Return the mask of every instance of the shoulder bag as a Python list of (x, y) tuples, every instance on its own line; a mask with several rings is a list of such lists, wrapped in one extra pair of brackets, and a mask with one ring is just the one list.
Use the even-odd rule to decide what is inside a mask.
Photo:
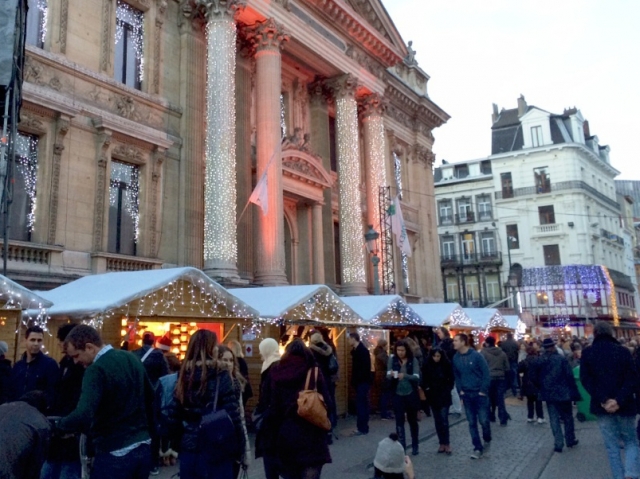
[(223, 409), (217, 411), (217, 406), (220, 384), (220, 378), (218, 374), (212, 410), (202, 416), (198, 429), (198, 451), (206, 457), (208, 463), (219, 463), (227, 459), (231, 456), (238, 454), (239, 450), (238, 440), (234, 425), (228, 413)]
[[(306, 380), (304, 390), (300, 391), (297, 399), (298, 411), (298, 415), (312, 424), (327, 431), (331, 430), (331, 424), (328, 418), (327, 409), (323, 396), (317, 390), (318, 368), (309, 369)], [(315, 379), (314, 389), (309, 389), (312, 370), (314, 371)]]

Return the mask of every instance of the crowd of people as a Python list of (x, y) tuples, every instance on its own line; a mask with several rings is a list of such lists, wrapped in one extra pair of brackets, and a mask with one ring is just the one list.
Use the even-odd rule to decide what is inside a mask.
[[(266, 479), (319, 479), (324, 465), (332, 461), (329, 449), (337, 422), (335, 391), (339, 368), (335, 347), (327, 331), (311, 331), (307, 344), (298, 337), (288, 343), (282, 356), (277, 340), (269, 338), (260, 341), (261, 369), (258, 400), (250, 418), (244, 412), (253, 392), (241, 344), (234, 340), (223, 346), (211, 330), (197, 330), (191, 337), (182, 362), (172, 353), (170, 340), (144, 333), (141, 348), (130, 352), (105, 344), (97, 330), (87, 325), (66, 324), (56, 332), (63, 358), (59, 363), (43, 352), (44, 331), (35, 325), (26, 330), (23, 356), (13, 366), (4, 358), (9, 346), (0, 340), (0, 477), (27, 479), (120, 478), (145, 479), (158, 473), (158, 466), (179, 464), (181, 479), (235, 479), (250, 467), (252, 456), (262, 459)], [(369, 434), (372, 387), (378, 398), (378, 409), (382, 419), (395, 419), (395, 432), (380, 441), (374, 460), (376, 478), (413, 477), (413, 466), (408, 454), (419, 455), (419, 411), (432, 415), (439, 443), (437, 453), (452, 455), (448, 416), (465, 411), (473, 450), (470, 458), (480, 459), (492, 442), (492, 422), (506, 428), (511, 418), (504, 402), (507, 393), (527, 402), (527, 422), (545, 424), (544, 402), (557, 453), (578, 445), (573, 420), (573, 403), (582, 400), (573, 374), (577, 375), (591, 398), (590, 412), (596, 416), (607, 449), (614, 478), (638, 478), (640, 424), (636, 428), (635, 417), (640, 405), (639, 356), (635, 343), (615, 339), (610, 323), (597, 323), (592, 340), (581, 339), (516, 341), (510, 334), (501, 342), (490, 336), (475, 347), (467, 334), (451, 336), (446, 328), (438, 328), (432, 342), (415, 337), (402, 337), (388, 350), (387, 340), (381, 339), (371, 354), (357, 332), (347, 335), (352, 357), (350, 382), (355, 395), (356, 437)], [(321, 406), (301, 414), (302, 396)], [(255, 451), (249, 446), (248, 423), (256, 430)], [(408, 422), (411, 443), (404, 429)]]

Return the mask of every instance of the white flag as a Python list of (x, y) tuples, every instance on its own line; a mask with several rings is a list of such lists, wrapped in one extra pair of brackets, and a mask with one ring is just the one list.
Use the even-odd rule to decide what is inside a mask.
[(396, 238), (397, 244), (402, 253), (406, 254), (408, 256), (412, 256), (412, 251), (407, 232), (401, 209), (399, 196), (395, 196), (393, 203), (389, 209), (388, 213), (391, 218), (391, 229)]
[(253, 203), (261, 208), (264, 216), (266, 216), (268, 212), (268, 196), (267, 173), (266, 169), (249, 198), (249, 202)]

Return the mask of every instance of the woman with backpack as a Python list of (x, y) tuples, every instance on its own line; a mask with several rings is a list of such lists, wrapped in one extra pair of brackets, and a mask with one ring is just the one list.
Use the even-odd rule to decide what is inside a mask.
[(327, 430), (313, 424), (298, 414), (298, 395), (304, 389), (311, 371), (309, 389), (317, 388), (324, 400), (325, 404), (329, 404), (330, 399), (323, 374), (318, 371), (316, 380), (317, 365), (312, 353), (301, 339), (296, 339), (288, 345), (282, 358), (271, 373), (271, 403), (274, 423), (277, 428), (276, 450), (281, 468), (281, 474), (288, 479), (319, 479), (324, 464), (332, 462), (326, 439)]
[(410, 427), (412, 442), (412, 454), (416, 456), (419, 452), (418, 440), (419, 428), (417, 417), (420, 406), (418, 388), (420, 381), (420, 367), (418, 362), (413, 356), (412, 351), (406, 341), (398, 340), (395, 346), (395, 354), (390, 356), (387, 369), (387, 376), (392, 382), (392, 387), (395, 391), (393, 401), (396, 424), (396, 430), (400, 442), (406, 450), (405, 429), (405, 414)]
[[(234, 458), (244, 450), (245, 445), (240, 413), (240, 405), (229, 372), (218, 369), (217, 335), (209, 330), (198, 330), (192, 336), (178, 378), (175, 391), (175, 408), (170, 415), (174, 423), (182, 425), (182, 434), (180, 460), (180, 479), (233, 479), (233, 468)], [(218, 423), (208, 422), (214, 410), (226, 412), (233, 426), (229, 436), (220, 443), (211, 443), (208, 427), (212, 423), (219, 431)], [(236, 449), (228, 452), (224, 449)]]

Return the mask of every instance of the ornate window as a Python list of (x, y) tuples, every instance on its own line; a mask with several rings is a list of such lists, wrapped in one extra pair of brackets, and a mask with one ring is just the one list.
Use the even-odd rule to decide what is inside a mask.
[(48, 9), (47, 0), (28, 0), (26, 43), (35, 46), (39, 48), (43, 48), (46, 36), (47, 18)]
[(114, 76), (116, 80), (121, 82), (132, 88), (140, 89), (144, 73), (144, 15), (142, 11), (134, 8), (122, 0), (118, 0), (116, 12), (115, 47)]
[(109, 212), (108, 252), (136, 256), (139, 232), (139, 166), (113, 160), (111, 164), (110, 188), (109, 197), (110, 201)]

